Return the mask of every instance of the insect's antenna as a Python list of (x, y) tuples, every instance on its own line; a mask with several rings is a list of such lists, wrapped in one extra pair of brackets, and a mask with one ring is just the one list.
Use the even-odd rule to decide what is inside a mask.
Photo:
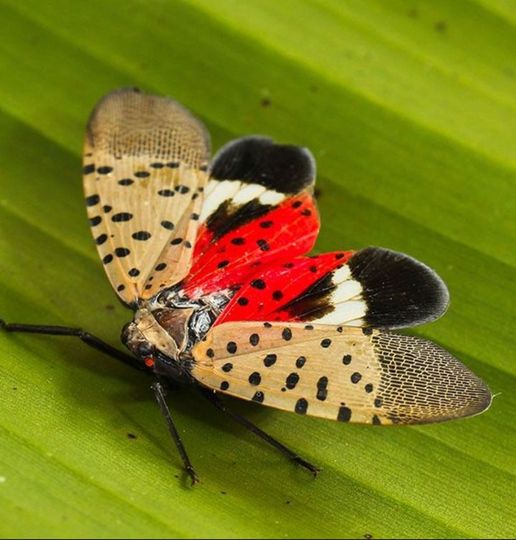
[(199, 482), (199, 479), (195, 471), (189, 458), (181, 438), (172, 418), (169, 408), (166, 402), (165, 393), (165, 389), (162, 383), (158, 380), (151, 385), (151, 388), (154, 392), (156, 400), (166, 421), (168, 429), (177, 448), (183, 462), (185, 470), (190, 477), (192, 482), (192, 486)]
[(8, 332), (41, 334), (45, 335), (66, 336), (77, 337), (83, 342), (91, 347), (108, 355), (140, 371), (145, 371), (145, 368), (133, 356), (121, 351), (88, 332), (80, 328), (50, 325), (32, 324), (8, 323), (0, 318), (0, 329)]

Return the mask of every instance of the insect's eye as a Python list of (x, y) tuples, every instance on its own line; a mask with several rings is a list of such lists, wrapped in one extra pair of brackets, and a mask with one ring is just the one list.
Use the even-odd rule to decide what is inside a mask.
[(121, 339), (122, 343), (127, 344), (129, 340), (130, 336), (130, 331), (133, 324), (132, 322), (129, 322), (123, 326), (121, 333)]
[(145, 359), (148, 357), (152, 357), (153, 350), (152, 346), (145, 342), (141, 343), (139, 343), (138, 348), (138, 355), (143, 358)]
[(155, 363), (155, 360), (151, 357), (149, 356), (144, 359), (144, 362), (147, 367), (150, 368), (154, 367)]

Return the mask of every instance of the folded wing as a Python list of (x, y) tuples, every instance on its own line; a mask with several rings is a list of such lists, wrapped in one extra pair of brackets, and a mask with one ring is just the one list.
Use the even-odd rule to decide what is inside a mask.
[(107, 95), (98, 103), (89, 120), (84, 147), (84, 185), (88, 215), (99, 254), (111, 283), (121, 299), (129, 305), (139, 298), (149, 298), (160, 290), (181, 280), (189, 271), (201, 210), (203, 190), (207, 182), (207, 168), (209, 156), (209, 138), (202, 124), (178, 103), (169, 99), (145, 94), (135, 89), (121, 89)]
[(424, 339), (364, 329), (293, 323), (239, 323), (224, 323), (211, 329), (205, 340), (194, 347), (192, 374), (203, 386), (237, 397), (288, 411), (342, 421), (370, 424), (418, 424), (436, 422), (477, 414), (490, 406), (491, 394), (486, 385), (461, 363), (445, 350)]

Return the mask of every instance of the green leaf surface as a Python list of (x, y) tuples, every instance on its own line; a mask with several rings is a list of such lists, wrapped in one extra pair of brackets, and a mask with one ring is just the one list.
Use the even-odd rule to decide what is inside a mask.
[(516, 533), (514, 506), (514, 310), (516, 139), (516, 2), (509, 0), (389, 0), (179, 0), (92, 0), (88, 2), (4, 0), (0, 3), (2, 34), (0, 41), (0, 228), (1, 316), (10, 321), (81, 326), (114, 344), (130, 313), (118, 304), (98, 261), (83, 207), (80, 158), (85, 121), (94, 103), (108, 90), (129, 85), (178, 98), (208, 125), (216, 149), (230, 138), (256, 132), (311, 147), (318, 161), (322, 230), (316, 249), (325, 250), (381, 245), (409, 253), (435, 268), (449, 285), (453, 303), (444, 319), (416, 331), (448, 348), (487, 382), (496, 396), (490, 410), (475, 418), (421, 427), (377, 428), (338, 424), (234, 402), (235, 408), (324, 469), (316, 481), (201, 402), (193, 390), (170, 396), (170, 405), (203, 483), (190, 489), (149, 389), (149, 381), (71, 338), (0, 334), (0, 534), (4, 537), (367, 537), (513, 537)]

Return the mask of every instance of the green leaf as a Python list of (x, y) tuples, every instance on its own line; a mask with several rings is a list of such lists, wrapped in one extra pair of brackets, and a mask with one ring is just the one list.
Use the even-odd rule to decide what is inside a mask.
[(117, 303), (97, 258), (83, 207), (80, 158), (84, 125), (93, 104), (108, 90), (129, 84), (176, 97), (207, 123), (216, 148), (234, 136), (258, 132), (312, 148), (318, 160), (322, 230), (317, 250), (380, 245), (407, 252), (434, 267), (449, 285), (453, 303), (443, 320), (417, 330), (452, 351), (489, 384), (496, 397), (489, 412), (475, 418), (425, 427), (376, 428), (338, 424), (234, 402), (235, 408), (324, 469), (316, 481), (214, 411), (189, 389), (169, 397), (176, 420), (203, 483), (190, 490), (145, 378), (71, 338), (0, 334), (0, 531), (4, 536), (103, 537), (510, 537), (514, 535), (514, 360), (513, 305), (514, 301), (516, 141), (516, 3), (502, 0), (413, 0), (303, 0), (207, 0), (13, 1), (1, 2), (0, 84), (0, 242), (2, 286), (0, 315), (10, 321), (81, 326), (116, 345), (120, 328), (131, 315)]

